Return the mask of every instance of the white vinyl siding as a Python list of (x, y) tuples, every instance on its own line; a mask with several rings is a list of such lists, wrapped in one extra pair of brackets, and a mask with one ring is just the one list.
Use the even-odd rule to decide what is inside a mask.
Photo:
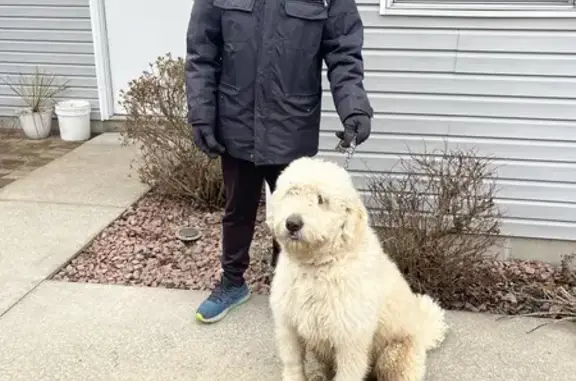
[[(357, 0), (365, 29), (365, 86), (376, 113), (371, 138), (358, 149), (349, 166), (359, 189), (366, 191), (366, 176), (374, 172), (397, 172), (399, 158), (407, 158), (410, 151), (419, 153), (445, 147), (475, 148), (491, 157), (498, 171), (500, 189), (498, 203), (506, 214), (503, 233), (520, 237), (576, 240), (576, 22), (569, 18), (499, 18), (423, 17), (379, 15), (379, 0)], [(333, 150), (337, 142), (334, 132), (342, 128), (329, 91), (328, 82), (324, 77), (323, 115), (320, 156), (344, 163), (344, 156)]]
[(461, 17), (487, 17), (504, 19), (509, 18), (576, 18), (575, 0), (381, 0), (379, 10), (381, 14), (400, 16), (434, 16), (442, 18)]
[[(31, 74), (37, 68), (67, 78), (70, 88), (62, 95), (62, 99), (79, 98), (89, 101), (92, 106), (92, 119), (99, 118), (99, 107), (89, 5), (88, 0), (0, 0), (0, 77), (16, 80), (20, 74)], [(15, 116), (14, 110), (24, 104), (3, 82), (0, 86), (0, 116)]]

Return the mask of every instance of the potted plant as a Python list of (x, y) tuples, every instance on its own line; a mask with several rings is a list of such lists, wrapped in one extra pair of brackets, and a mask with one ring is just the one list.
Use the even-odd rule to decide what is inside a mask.
[(52, 120), (54, 109), (55, 97), (67, 89), (67, 81), (60, 83), (56, 83), (56, 77), (54, 74), (42, 72), (36, 68), (35, 73), (28, 75), (20, 74), (16, 81), (12, 81), (5, 79), (4, 82), (12, 91), (24, 101), (25, 106), (17, 112), (20, 124), (26, 135), (32, 139), (42, 139), (46, 138), (50, 135)]

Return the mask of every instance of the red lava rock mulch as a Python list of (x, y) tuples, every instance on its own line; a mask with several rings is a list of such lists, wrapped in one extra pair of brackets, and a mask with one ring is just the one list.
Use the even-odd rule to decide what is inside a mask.
[[(221, 212), (209, 213), (197, 211), (188, 203), (163, 197), (151, 191), (131, 207), (119, 218), (101, 232), (89, 246), (55, 275), (53, 279), (76, 282), (115, 284), (202, 290), (210, 289), (220, 278), (220, 254)], [(246, 278), (255, 293), (268, 293), (271, 269), (270, 265), (272, 240), (264, 224), (264, 209), (260, 208), (258, 215), (254, 238), (251, 248), (251, 264), (246, 274)], [(178, 228), (185, 225), (201, 230), (202, 238), (194, 243), (184, 243), (176, 237)]]
[(464, 292), (464, 298), (459, 299), (474, 301), (473, 303), (457, 301), (450, 303), (447, 307), (453, 309), (509, 315), (520, 315), (531, 314), (535, 316), (555, 318), (561, 318), (569, 316), (576, 316), (576, 272), (573, 267), (563, 268), (539, 261), (513, 260), (507, 261), (487, 260), (480, 270), (489, 271), (496, 274), (497, 281), (489, 287), (476, 287)]
[[(54, 279), (75, 282), (101, 283), (201, 290), (209, 289), (219, 280), (220, 268), (220, 230), (221, 212), (209, 213), (197, 211), (188, 203), (163, 197), (151, 191), (130, 208), (118, 219), (97, 236), (93, 243), (55, 275)], [(486, 266), (489, 271), (498, 273), (500, 281), (490, 287), (480, 287), (464, 292), (471, 302), (454, 301), (446, 303), (445, 308), (513, 315), (532, 313), (543, 313), (551, 317), (563, 317), (570, 312), (576, 314), (576, 273), (573, 268), (563, 269), (539, 261), (487, 261)], [(264, 224), (264, 208), (260, 208), (251, 251), (251, 264), (245, 276), (255, 293), (268, 294), (271, 275), (270, 257), (272, 240)], [(184, 243), (176, 237), (177, 229), (185, 224), (202, 230), (202, 238), (194, 243)], [(548, 300), (553, 296), (557, 299), (559, 294), (570, 301), (564, 304)]]

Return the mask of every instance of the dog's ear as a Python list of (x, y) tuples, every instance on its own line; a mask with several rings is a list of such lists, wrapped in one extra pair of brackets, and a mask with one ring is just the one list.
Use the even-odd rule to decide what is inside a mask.
[(265, 224), (270, 232), (272, 232), (274, 224), (273, 213), (272, 213), (270, 205), (266, 204), (268, 205), (265, 205), (265, 214), (266, 212), (265, 220)]
[(342, 227), (342, 238), (345, 244), (349, 244), (363, 235), (368, 219), (368, 212), (361, 200), (357, 200), (344, 206), (347, 216), (347, 217)]
[(280, 199), (284, 197), (288, 190), (284, 184), (280, 184), (276, 183), (276, 188), (270, 195), (266, 200), (265, 204), (266, 216), (265, 223), (272, 232), (274, 228), (274, 208)]
[(274, 214), (273, 210), (274, 204), (274, 199), (278, 197), (277, 196), (276, 191), (271, 193), (269, 197), (265, 200), (265, 223), (269, 230), (270, 231), (272, 232), (274, 228)]

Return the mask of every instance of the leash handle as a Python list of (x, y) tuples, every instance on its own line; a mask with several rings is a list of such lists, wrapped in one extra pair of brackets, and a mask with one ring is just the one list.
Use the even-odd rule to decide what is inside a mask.
[(342, 146), (343, 142), (341, 139), (335, 148), (336, 151), (340, 153), (346, 153), (346, 156), (344, 166), (345, 169), (348, 170), (349, 164), (355, 152), (356, 148), (355, 138), (350, 144), (351, 145), (347, 148), (346, 148)]

